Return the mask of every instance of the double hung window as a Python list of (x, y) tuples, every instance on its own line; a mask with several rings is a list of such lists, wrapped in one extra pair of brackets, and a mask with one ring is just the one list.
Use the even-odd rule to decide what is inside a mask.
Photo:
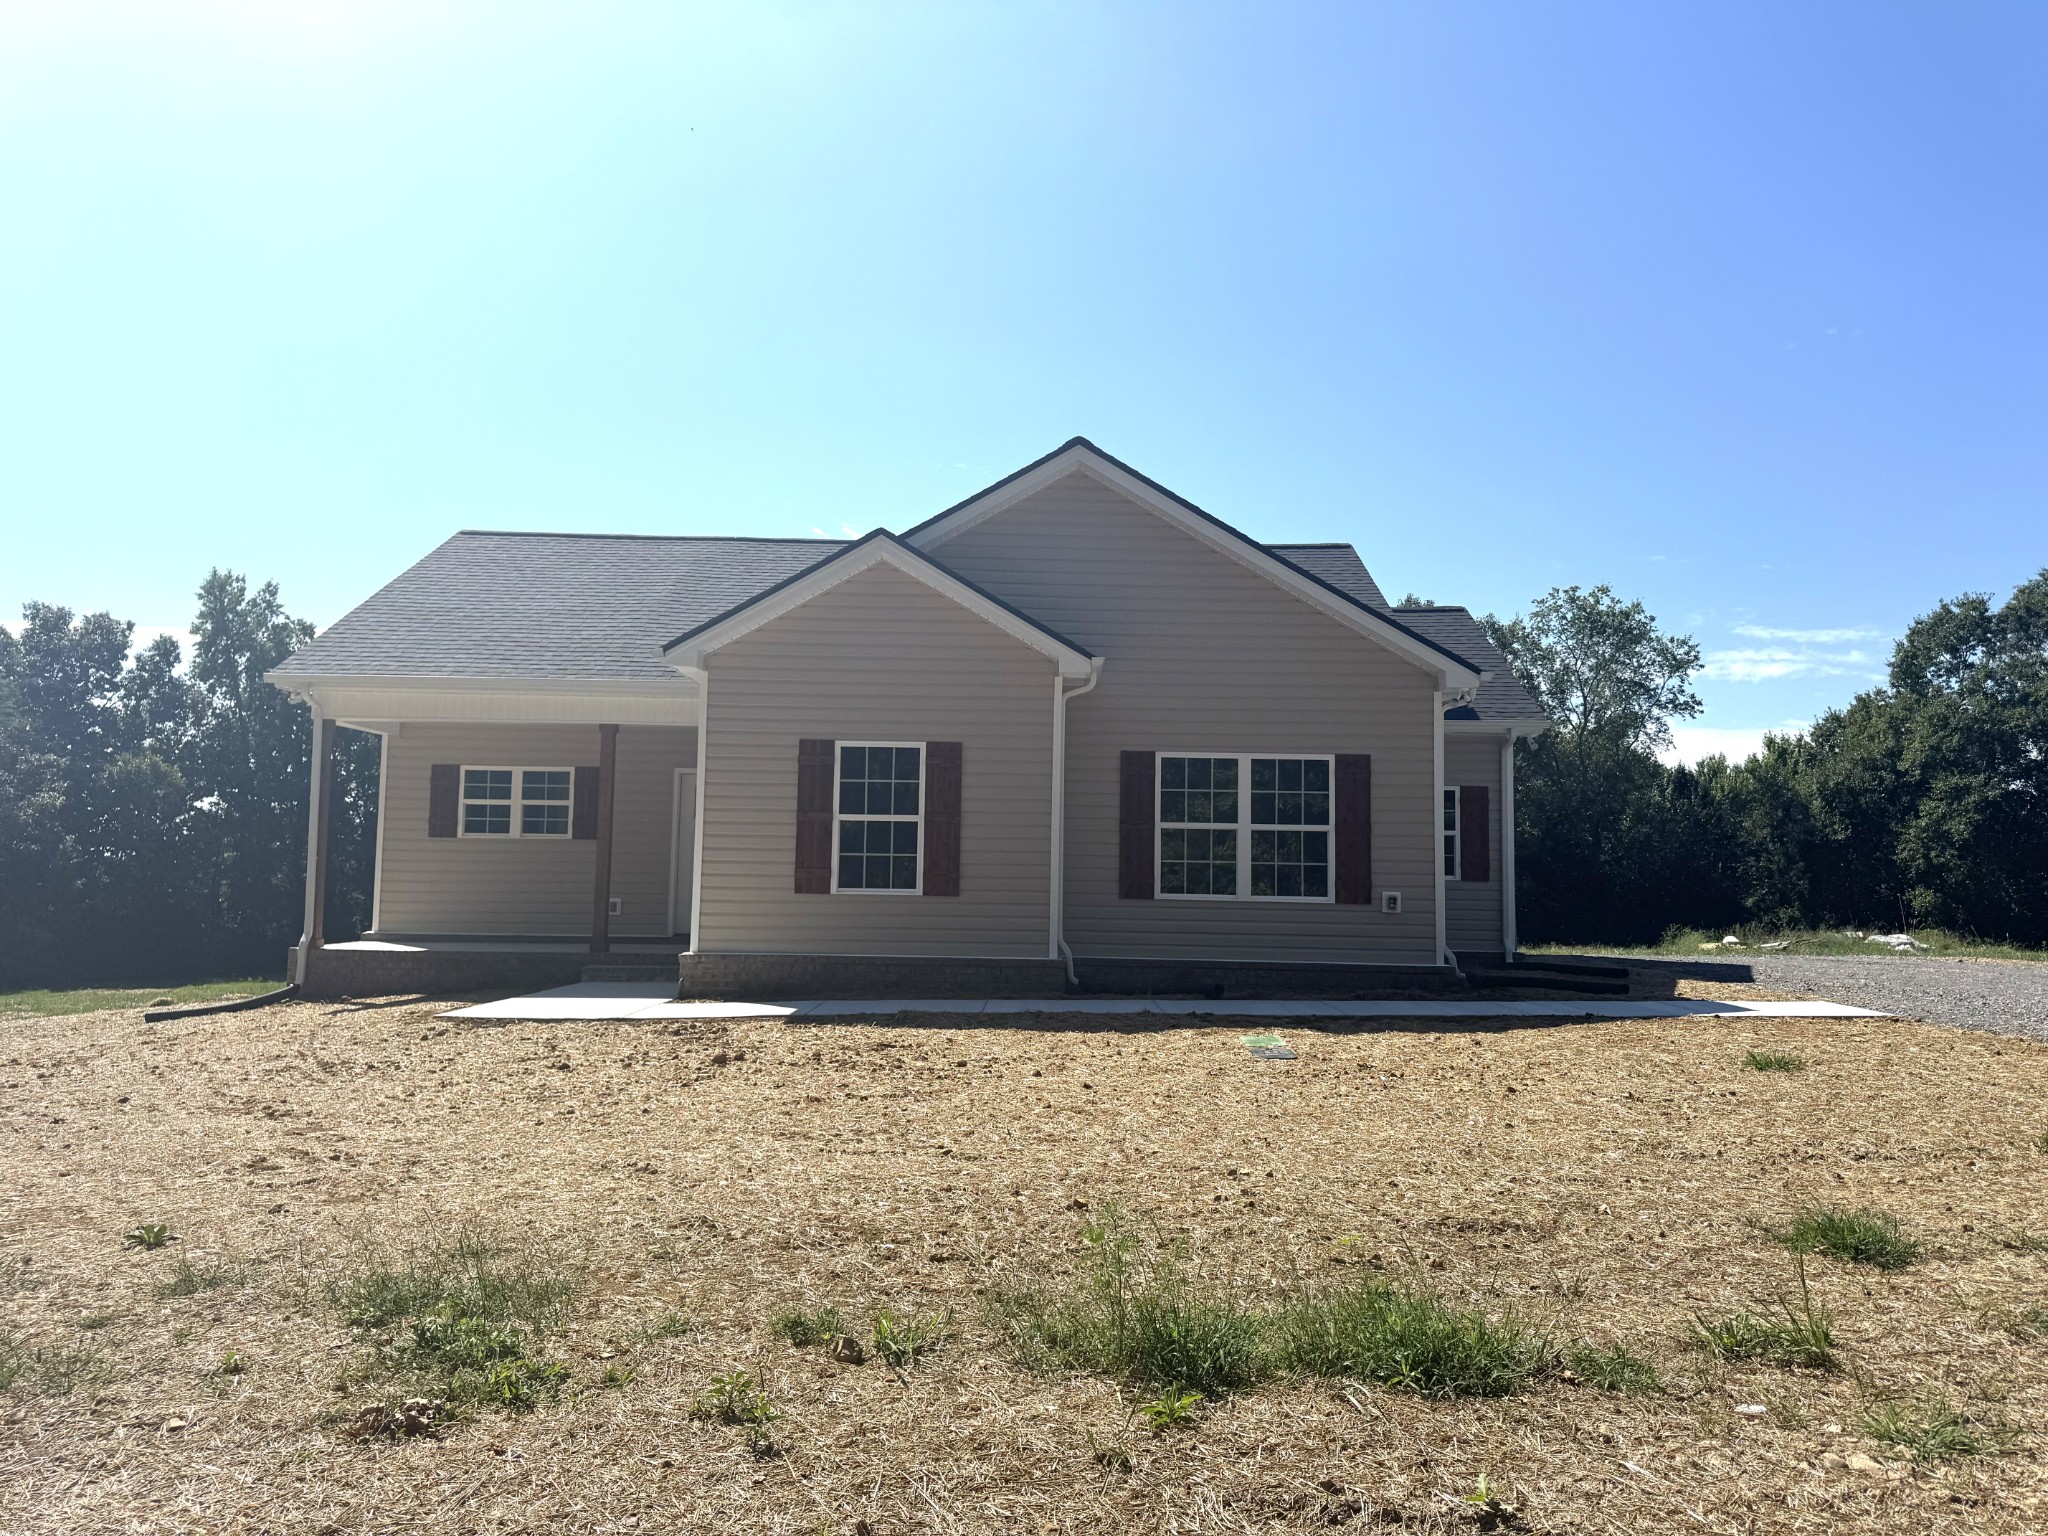
[(839, 744), (837, 751), (834, 844), (837, 851), (834, 890), (918, 893), (920, 885), (924, 752), (921, 744)]
[(566, 768), (530, 769), (464, 766), (461, 772), (461, 835), (467, 837), (570, 837), (573, 770)]
[(1162, 754), (1159, 759), (1159, 847), (1158, 892), (1160, 896), (1319, 901), (1332, 900), (1332, 758), (1325, 756)]

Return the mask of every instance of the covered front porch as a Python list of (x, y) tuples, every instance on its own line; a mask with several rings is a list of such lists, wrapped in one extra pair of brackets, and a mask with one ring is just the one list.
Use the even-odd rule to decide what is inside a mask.
[[(310, 684), (297, 690), (314, 711), (304, 933), (288, 953), (288, 977), (309, 997), (557, 986), (589, 979), (674, 982), (691, 927), (698, 770), (697, 701), (686, 679), (661, 688), (534, 687), (464, 691)], [(327, 905), (337, 732), (348, 727), (380, 736), (374, 893), (370, 926), (360, 936), (328, 941)], [(491, 780), (506, 805), (473, 804)], [(542, 805), (528, 786), (539, 784), (561, 804)]]

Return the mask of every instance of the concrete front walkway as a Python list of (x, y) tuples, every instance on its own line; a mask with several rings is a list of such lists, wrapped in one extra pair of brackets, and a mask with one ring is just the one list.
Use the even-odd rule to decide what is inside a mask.
[(1392, 1000), (1377, 1001), (1216, 1000), (1180, 998), (1065, 998), (1034, 1000), (921, 999), (823, 1000), (771, 1003), (673, 1001), (673, 983), (580, 983), (451, 1011), (441, 1017), (496, 1023), (516, 1021), (693, 1020), (772, 1018), (880, 1017), (903, 1012), (946, 1014), (1166, 1015), (1305, 1020), (1583, 1018), (1671, 1018), (1707, 1015), (1866, 1018), (1887, 1016), (1883, 1012), (1831, 1002), (1661, 1000), (1499, 1001)]

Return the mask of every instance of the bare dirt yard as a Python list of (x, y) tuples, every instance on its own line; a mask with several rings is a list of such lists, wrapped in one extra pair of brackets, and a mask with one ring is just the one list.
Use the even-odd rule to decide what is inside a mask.
[[(2048, 1045), (1905, 1022), (1705, 1019), (1489, 1029), (1282, 1029), (1298, 1061), (1253, 1061), (1237, 1027), (947, 1018), (823, 1024), (461, 1026), (418, 1000), (300, 1005), (147, 1026), (134, 1010), (7, 1021), (0, 1042), (0, 1532), (730, 1531), (792, 1533), (1366, 1531), (2020, 1532), (2048, 1529)], [(1114, 1201), (1139, 1239), (1131, 1295), (1162, 1283), (1148, 1264), (1178, 1248), (1180, 1288), (1145, 1316), (1237, 1354), (1244, 1385), (1196, 1401), (1133, 1366), (1089, 1368), (1082, 1334), (1105, 1247), (1083, 1235)], [(1895, 1216), (1891, 1267), (1810, 1252), (1806, 1312), (1784, 1224), (1823, 1207)], [(1349, 1295), (1358, 1349), (1314, 1366), (1288, 1306)], [(1825, 1363), (1789, 1364), (1783, 1337), (1822, 1315)], [(1462, 1395), (1452, 1367), (1492, 1350), (1494, 1396)]]

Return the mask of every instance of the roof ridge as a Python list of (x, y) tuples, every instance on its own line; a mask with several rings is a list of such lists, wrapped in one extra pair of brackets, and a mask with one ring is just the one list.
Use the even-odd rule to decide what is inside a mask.
[(449, 537), (473, 536), (632, 540), (636, 541), (675, 542), (807, 544), (843, 546), (852, 540), (804, 536), (753, 536), (706, 534), (678, 534), (604, 533), (580, 531), (486, 529), (459, 529)]

